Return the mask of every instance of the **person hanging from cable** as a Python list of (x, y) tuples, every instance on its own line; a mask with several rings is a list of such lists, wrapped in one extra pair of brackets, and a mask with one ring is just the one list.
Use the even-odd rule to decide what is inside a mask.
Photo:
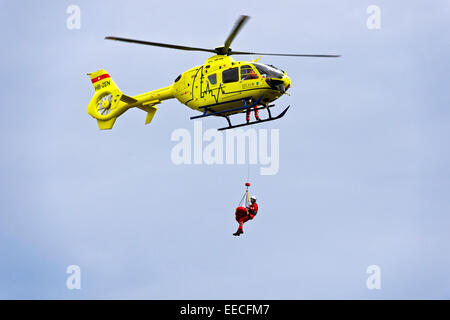
[(233, 234), (234, 236), (238, 236), (243, 233), (243, 224), (248, 221), (254, 219), (258, 211), (258, 205), (256, 202), (256, 197), (251, 195), (250, 199), (250, 203), (245, 208), (243, 207), (237, 207), (235, 216), (236, 220), (239, 224), (238, 230), (234, 233)]

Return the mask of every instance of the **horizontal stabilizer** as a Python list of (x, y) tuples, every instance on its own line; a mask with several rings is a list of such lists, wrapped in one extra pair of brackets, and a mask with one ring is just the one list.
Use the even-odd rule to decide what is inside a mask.
[(121, 94), (120, 100), (124, 102), (129, 104), (136, 103), (138, 100), (135, 99), (122, 93), (122, 96)]

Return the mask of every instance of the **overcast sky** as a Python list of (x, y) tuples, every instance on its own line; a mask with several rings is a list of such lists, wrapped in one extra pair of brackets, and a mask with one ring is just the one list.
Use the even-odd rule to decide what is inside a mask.
[[(0, 1), (2, 115), (0, 119), (1, 166), (0, 219), (0, 299), (431, 299), (450, 299), (449, 104), (450, 5), (448, 1), (227, 1), (223, 2), (121, 1)], [(174, 100), (163, 101), (150, 125), (144, 126), (145, 112), (132, 109), (118, 119), (112, 131), (99, 131), (95, 120), (85, 112), (94, 90), (86, 73), (105, 68), (125, 94), (134, 95), (170, 85), (178, 74), (203, 63), (210, 56), (206, 53), (181, 51), (102, 40), (109, 35), (211, 48), (222, 45), (240, 13), (252, 16), (232, 45), (233, 50), (299, 53), (342, 54), (340, 59), (262, 57), (260, 61), (283, 68), (293, 80), (290, 95), (279, 98), (277, 113), (285, 106), (292, 105), (284, 119), (263, 124), (253, 129), (278, 129), (280, 166), (277, 175), (259, 175), (260, 164), (250, 166), (251, 193), (256, 195), (261, 209), (255, 220), (245, 224), (245, 235), (232, 237), (237, 226), (233, 212), (244, 191), (247, 165), (176, 165), (171, 161), (172, 133), (179, 128), (194, 132), (190, 116), (199, 114)], [(81, 267), (81, 290), (69, 290), (66, 286), (68, 265)], [(373, 264), (381, 269), (381, 290), (368, 290), (366, 269)], [(376, 4), (381, 10), (381, 29), (367, 29), (367, 6)], [(68, 5), (78, 5), (81, 10), (81, 29), (67, 29)], [(203, 130), (225, 126), (224, 119), (204, 119)], [(238, 61), (249, 57), (235, 56)]]

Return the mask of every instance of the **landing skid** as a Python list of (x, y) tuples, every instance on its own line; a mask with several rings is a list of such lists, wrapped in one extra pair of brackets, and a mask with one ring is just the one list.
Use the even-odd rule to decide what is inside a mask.
[[(228, 127), (218, 128), (219, 131), (240, 127), (276, 120), (282, 118), (286, 113), (290, 106), (283, 110), (278, 116), (274, 117), (272, 115), (270, 109), (273, 105), (258, 106), (263, 97), (262, 96), (248, 106), (246, 103), (252, 99), (248, 98), (242, 99), (244, 103), (242, 107), (235, 108), (221, 111), (214, 111), (205, 107), (202, 115), (194, 116), (190, 118), (191, 120), (210, 116), (220, 116), (225, 117), (228, 123)], [(248, 109), (252, 111), (251, 112), (263, 109), (267, 109), (269, 117), (265, 119), (255, 120), (255, 121), (232, 125), (230, 118), (231, 115), (241, 113), (246, 113)], [(231, 112), (233, 114), (228, 114)]]
[[(229, 125), (230, 126), (217, 129), (219, 131), (231, 129), (241, 127), (252, 125), (275, 120), (282, 118), (286, 113), (288, 110), (290, 106), (288, 106), (278, 116), (274, 117), (272, 117), (269, 107), (267, 110), (269, 114), (269, 118), (257, 120), (250, 122), (243, 123), (235, 125), (232, 125), (229, 116), (224, 116), (227, 120)], [(262, 107), (265, 108), (267, 107)], [(260, 109), (262, 108), (257, 108)]]

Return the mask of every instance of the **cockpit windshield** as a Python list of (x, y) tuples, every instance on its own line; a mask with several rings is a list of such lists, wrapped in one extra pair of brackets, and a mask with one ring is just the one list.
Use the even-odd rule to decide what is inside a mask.
[(257, 63), (253, 63), (253, 64), (261, 75), (262, 77), (271, 78), (282, 78), (283, 76), (283, 72), (280, 70), (275, 68), (275, 67)]

